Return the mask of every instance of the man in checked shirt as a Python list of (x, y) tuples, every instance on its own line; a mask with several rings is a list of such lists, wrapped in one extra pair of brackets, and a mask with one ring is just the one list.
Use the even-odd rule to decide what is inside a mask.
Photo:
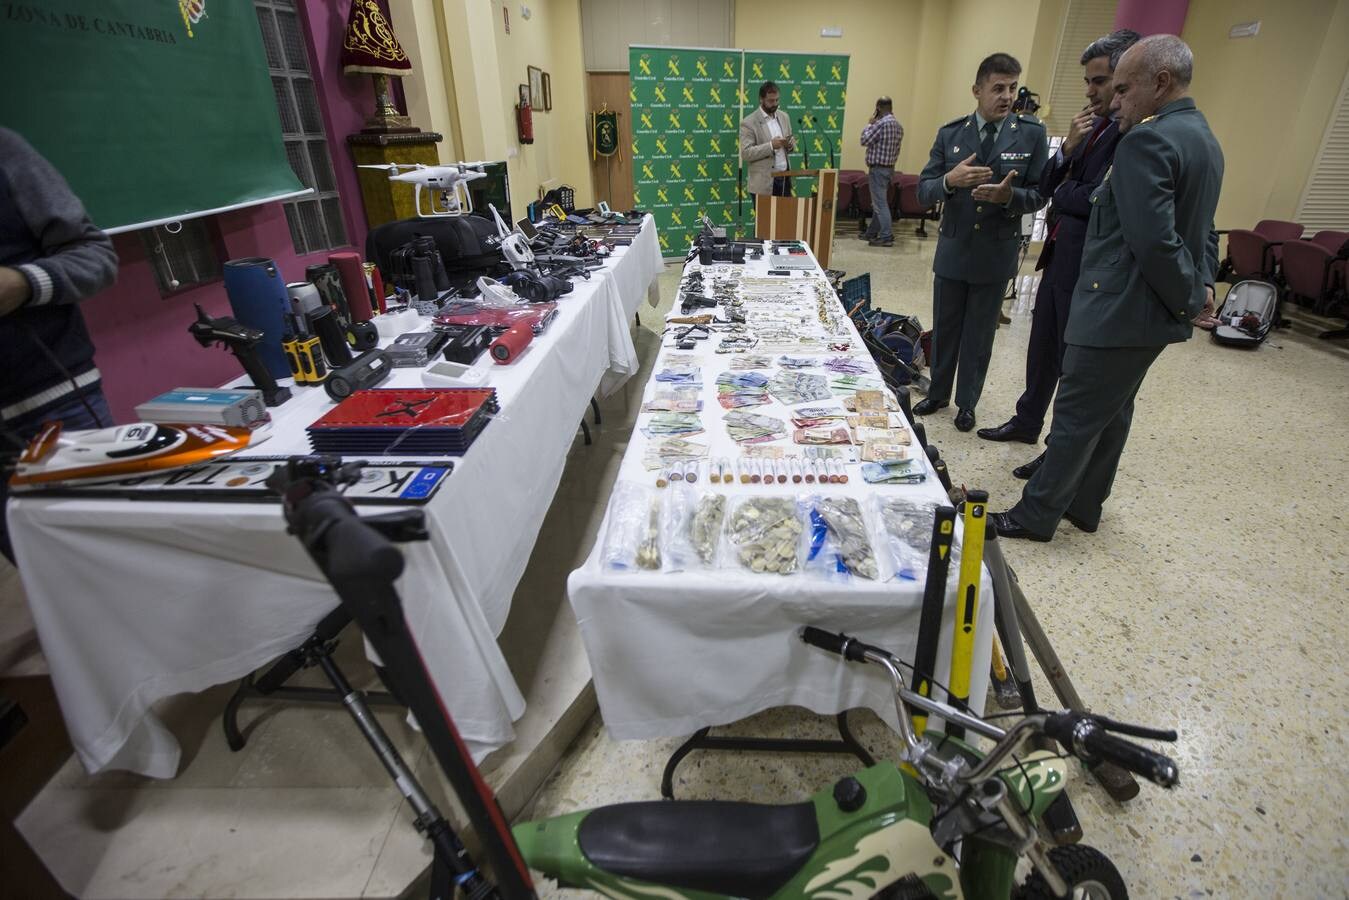
[(890, 247), (894, 244), (888, 194), (903, 136), (903, 127), (893, 115), (893, 104), (889, 97), (882, 96), (877, 100), (874, 114), (861, 134), (861, 143), (866, 149), (865, 160), (867, 165), (873, 217), (862, 237), (868, 241), (869, 246)]

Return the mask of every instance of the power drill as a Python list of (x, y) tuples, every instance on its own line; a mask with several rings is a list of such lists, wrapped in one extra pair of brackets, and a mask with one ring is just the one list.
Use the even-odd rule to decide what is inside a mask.
[(232, 317), (214, 318), (206, 314), (199, 304), (194, 304), (199, 318), (189, 326), (189, 333), (204, 347), (208, 347), (213, 343), (218, 343), (233, 353), (253, 382), (254, 386), (262, 392), (266, 406), (277, 406), (291, 398), (290, 388), (279, 386), (256, 352), (256, 346), (264, 336), (262, 331), (241, 325)]

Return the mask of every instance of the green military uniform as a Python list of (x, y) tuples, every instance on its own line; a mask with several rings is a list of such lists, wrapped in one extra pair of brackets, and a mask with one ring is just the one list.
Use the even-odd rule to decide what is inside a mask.
[(1044, 463), (1026, 485), (1020, 502), (1008, 512), (1023, 528), (1042, 536), (1051, 536), (1065, 512), (1090, 528), (1098, 524), (1130, 426), (1134, 399), (1148, 369), (1167, 344), (1185, 341), (1192, 335), (1191, 319), (1202, 309), (1215, 258), (1212, 229), (1224, 168), (1223, 152), (1191, 98), (1182, 98), (1166, 105), (1122, 136), (1111, 169), (1093, 195), (1087, 236), (1065, 336), (1067, 346)]
[[(1046, 202), (1036, 190), (1049, 153), (1044, 125), (1032, 115), (1010, 114), (999, 123), (986, 122), (976, 113), (953, 120), (939, 129), (918, 187), (919, 201), (926, 206), (944, 202), (940, 231), (934, 258), (934, 305), (932, 377), (928, 398), (941, 405), (949, 400), (959, 361), (959, 381), (955, 397), (957, 408), (973, 410), (979, 398), (989, 362), (1001, 301), (1008, 281), (1015, 274), (1021, 235), (1021, 215), (1037, 210)], [(973, 153), (978, 164), (992, 168), (991, 183), (998, 183), (1014, 169), (1012, 199), (1005, 205), (973, 199), (971, 188), (946, 189), (943, 176)], [(982, 149), (989, 125), (994, 129), (993, 145), (986, 155)]]

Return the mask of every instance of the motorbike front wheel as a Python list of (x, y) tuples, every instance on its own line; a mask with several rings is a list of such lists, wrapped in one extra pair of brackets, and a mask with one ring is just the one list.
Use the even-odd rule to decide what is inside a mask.
[[(1049, 850), (1050, 859), (1072, 889), (1070, 896), (1074, 900), (1127, 900), (1128, 894), (1122, 877), (1112, 862), (1101, 852), (1089, 846), (1078, 844), (1055, 847)], [(1013, 891), (1012, 900), (1060, 900), (1050, 889), (1038, 871), (1033, 871), (1024, 883)]]

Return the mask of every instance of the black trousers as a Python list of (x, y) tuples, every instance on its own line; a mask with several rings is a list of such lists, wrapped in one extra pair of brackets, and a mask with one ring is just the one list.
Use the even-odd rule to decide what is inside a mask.
[(1039, 434), (1043, 428), (1045, 416), (1049, 409), (1061, 374), (1065, 347), (1064, 336), (1072, 301), (1072, 289), (1051, 285), (1047, 274), (1042, 280), (1037, 292), (1026, 359), (1025, 389), (1017, 402), (1013, 422), (1018, 429)]
[(784, 177), (773, 177), (772, 196), (787, 197), (793, 196), (791, 179)]

